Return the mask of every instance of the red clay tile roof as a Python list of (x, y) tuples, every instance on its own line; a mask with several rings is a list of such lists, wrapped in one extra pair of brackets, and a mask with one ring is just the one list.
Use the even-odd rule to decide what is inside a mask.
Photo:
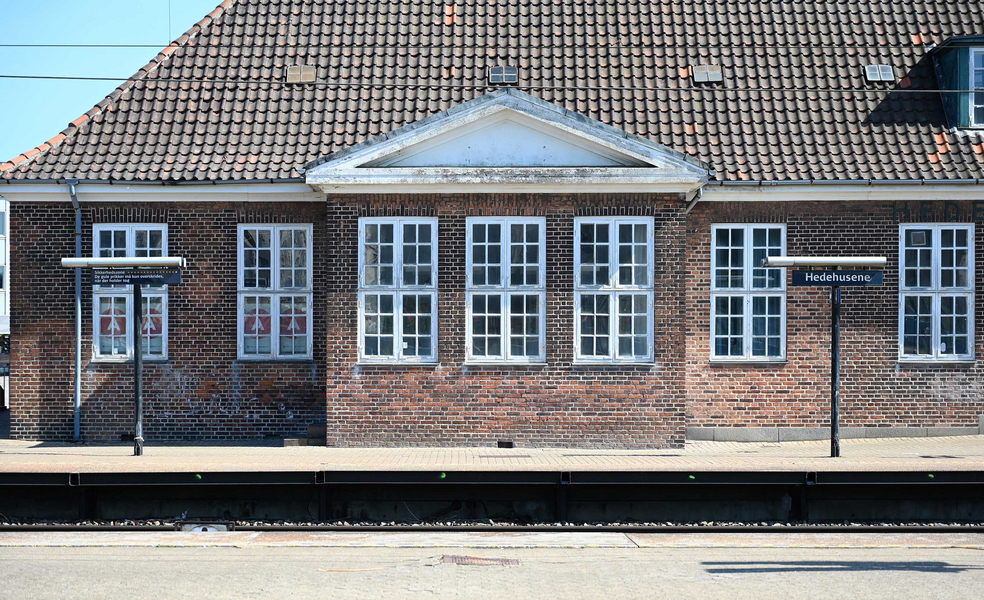
[[(711, 165), (720, 180), (880, 179), (959, 179), (984, 177), (981, 134), (955, 133), (946, 126), (939, 93), (917, 91), (937, 89), (928, 49), (952, 36), (984, 33), (984, 11), (969, 9), (974, 3), (906, 0), (841, 1), (637, 0), (375, 0), (228, 0), (57, 137), (1, 166), (0, 178), (173, 181), (286, 179), (299, 177), (308, 162), (486, 93), (486, 67), (502, 64), (520, 67), (520, 90), (693, 156)], [(702, 61), (723, 65), (724, 86), (745, 91), (694, 91), (689, 66)], [(900, 81), (895, 92), (866, 83), (861, 69), (867, 63), (890, 63)], [(320, 85), (284, 85), (284, 66), (317, 63)], [(872, 93), (826, 93), (829, 89), (876, 90)], [(798, 94), (767, 91), (777, 88), (804, 88)]]

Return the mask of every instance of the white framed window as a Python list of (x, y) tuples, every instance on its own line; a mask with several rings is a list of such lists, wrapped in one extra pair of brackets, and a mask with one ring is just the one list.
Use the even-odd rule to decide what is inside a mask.
[(785, 255), (785, 224), (716, 224), (712, 226), (711, 271), (711, 360), (760, 362), (785, 360), (786, 353), (786, 277), (784, 268), (761, 268), (761, 262), (767, 256)]
[(974, 224), (902, 224), (900, 228), (899, 360), (974, 360)]
[(312, 224), (240, 224), (238, 228), (238, 285), (237, 344), (238, 358), (242, 360), (306, 360), (312, 358), (313, 337), (312, 322), (313, 284), (312, 271)]
[(545, 361), (545, 238), (546, 222), (544, 218), (468, 218), (466, 240), (467, 286), (466, 356), (469, 362), (503, 362), (532, 363)]
[[(134, 354), (133, 341), (130, 333), (133, 326), (134, 303), (132, 286), (105, 286), (93, 285), (93, 318), (92, 355), (94, 360), (105, 361), (120, 361), (131, 360)], [(95, 224), (93, 228), (93, 256), (98, 257), (167, 257), (167, 226), (162, 224)], [(168, 286), (159, 286), (141, 286), (142, 304), (140, 315), (141, 346), (143, 358), (153, 360), (167, 360), (167, 322)]]
[(574, 242), (575, 246), (575, 363), (651, 363), (654, 356), (653, 294), (654, 223), (652, 218), (575, 218)]
[(970, 89), (975, 90), (971, 95), (970, 118), (970, 124), (974, 127), (984, 127), (984, 48), (971, 48)]
[(393, 363), (432, 363), (437, 361), (437, 239), (438, 222), (436, 218), (361, 218), (359, 222), (359, 360), (366, 362)]

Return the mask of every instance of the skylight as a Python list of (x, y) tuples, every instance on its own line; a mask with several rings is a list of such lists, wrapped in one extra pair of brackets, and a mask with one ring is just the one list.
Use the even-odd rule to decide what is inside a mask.
[(870, 82), (894, 82), (895, 80), (894, 71), (891, 65), (883, 64), (869, 64), (865, 66), (865, 72), (866, 80)]
[(518, 82), (518, 70), (516, 67), (502, 66), (494, 66), (489, 68), (488, 80), (490, 84), (514, 84)]
[(694, 83), (700, 83), (723, 82), (723, 76), (722, 67), (719, 65), (702, 64), (692, 66), (693, 77)]

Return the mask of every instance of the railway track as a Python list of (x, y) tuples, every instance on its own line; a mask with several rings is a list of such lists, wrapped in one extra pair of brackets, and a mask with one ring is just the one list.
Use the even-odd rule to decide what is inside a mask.
[(23, 524), (0, 524), (0, 532), (149, 532), (192, 531), (196, 528), (223, 531), (252, 532), (345, 532), (360, 533), (399, 532), (440, 533), (444, 532), (521, 533), (648, 533), (660, 534), (713, 533), (782, 533), (786, 534), (809, 533), (915, 533), (938, 534), (959, 533), (984, 534), (984, 523), (917, 524), (909, 523), (887, 524), (747, 524), (735, 523), (720, 525), (682, 524), (611, 524), (607, 525), (587, 524), (416, 524), (298, 524), (284, 523), (263, 525), (204, 520), (200, 521), (179, 521), (158, 525), (132, 524), (128, 525), (108, 524), (35, 523)]

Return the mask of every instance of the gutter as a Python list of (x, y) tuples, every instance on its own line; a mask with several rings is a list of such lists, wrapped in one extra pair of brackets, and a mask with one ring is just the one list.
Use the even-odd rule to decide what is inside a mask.
[(270, 178), (266, 179), (234, 180), (211, 180), (193, 181), (189, 180), (177, 181), (115, 180), (83, 179), (0, 179), (0, 182), (11, 185), (32, 184), (95, 184), (129, 186), (136, 185), (158, 186), (165, 187), (210, 185), (242, 185), (257, 184), (306, 183), (305, 178), (283, 178), (279, 179)]
[[(74, 442), (81, 442), (81, 380), (82, 316), (81, 295), (82, 281), (81, 268), (75, 268), (75, 358), (74, 391), (73, 403), (74, 407), (74, 421), (73, 438)], [(68, 180), (70, 198), (75, 212), (75, 258), (82, 258), (82, 222), (81, 207), (76, 192), (77, 180)]]
[(890, 180), (880, 179), (840, 180), (820, 180), (816, 179), (802, 180), (786, 180), (731, 181), (723, 180), (709, 181), (706, 186), (727, 187), (762, 187), (785, 186), (839, 186), (844, 185), (856, 186), (907, 185), (984, 185), (984, 178), (972, 178), (968, 179), (906, 179)]

